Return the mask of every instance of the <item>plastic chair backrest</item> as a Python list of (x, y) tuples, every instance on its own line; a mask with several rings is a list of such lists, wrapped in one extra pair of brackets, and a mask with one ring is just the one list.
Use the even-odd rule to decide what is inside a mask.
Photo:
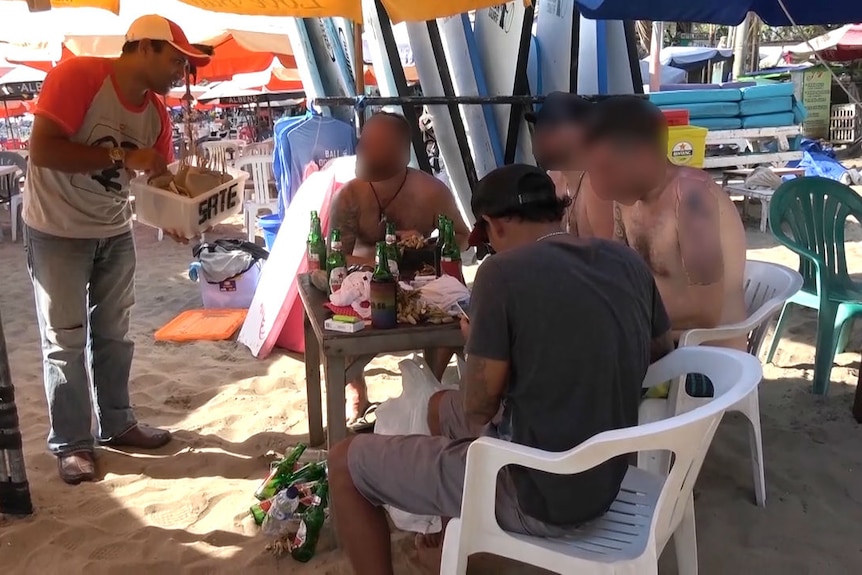
[(260, 142), (246, 145), (241, 151), (241, 155), (243, 156), (262, 155), (273, 154), (274, 145), (272, 141), (267, 142)]
[(770, 203), (769, 226), (774, 238), (800, 256), (800, 270), (806, 290), (822, 296), (831, 289), (855, 287), (848, 273), (845, 250), (845, 227), (850, 216), (862, 223), (862, 199), (849, 187), (836, 181), (819, 177), (804, 177), (785, 182), (775, 192)]
[(235, 163), (235, 168), (244, 170), (250, 173), (254, 186), (254, 201), (259, 204), (265, 204), (274, 201), (270, 196), (269, 184), (272, 174), (273, 156), (268, 154), (255, 155), (243, 156), (237, 159)]
[(461, 533), (474, 539), (478, 537), (486, 541), (507, 536), (498, 525), (495, 514), (495, 484), (499, 470), (510, 464), (551, 473), (572, 475), (592, 468), (615, 457), (643, 451), (668, 451), (674, 454), (673, 466), (663, 485), (651, 528), (661, 550), (679, 525), (716, 429), (725, 411), (752, 392), (762, 379), (762, 366), (756, 358), (742, 351), (713, 347), (691, 347), (677, 349), (649, 367), (643, 386), (650, 387), (688, 373), (703, 373), (712, 380), (716, 394), (712, 401), (686, 413), (644, 425), (601, 433), (568, 451), (557, 453), (546, 452), (509, 442), (488, 438), (481, 438), (472, 443), (468, 451), (464, 493), (462, 501)]
[(18, 167), (25, 174), (27, 170), (27, 159), (17, 153), (13, 152), (0, 151), (0, 166), (9, 166), (13, 165)]
[(679, 339), (679, 347), (697, 345), (739, 337), (744, 335), (748, 337), (748, 352), (756, 356), (759, 352), (767, 330), (769, 321), (778, 313), (786, 301), (802, 287), (803, 280), (799, 273), (784, 266), (768, 262), (750, 260), (746, 262), (744, 281), (744, 295), (747, 314), (746, 319), (738, 323), (718, 326), (714, 328), (695, 329), (684, 332)]

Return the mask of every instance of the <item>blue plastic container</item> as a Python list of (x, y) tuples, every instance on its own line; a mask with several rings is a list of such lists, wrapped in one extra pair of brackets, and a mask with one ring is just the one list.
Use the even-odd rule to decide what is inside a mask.
[(271, 252), (281, 224), (281, 220), (278, 214), (271, 214), (258, 217), (258, 224), (262, 231), (266, 249)]

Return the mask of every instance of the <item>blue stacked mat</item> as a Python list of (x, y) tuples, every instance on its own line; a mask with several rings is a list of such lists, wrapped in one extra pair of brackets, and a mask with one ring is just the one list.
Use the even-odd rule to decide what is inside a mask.
[(651, 101), (664, 110), (688, 110), (690, 118), (690, 124), (712, 130), (728, 130), (744, 128), (761, 128), (787, 126), (803, 122), (806, 113), (801, 104), (795, 101), (793, 83), (773, 84), (737, 87), (733, 85), (699, 90), (680, 90), (654, 93), (649, 96)]

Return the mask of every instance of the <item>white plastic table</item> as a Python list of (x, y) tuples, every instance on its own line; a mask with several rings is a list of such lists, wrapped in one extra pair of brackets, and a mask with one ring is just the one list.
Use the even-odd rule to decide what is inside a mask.
[(767, 232), (769, 209), (771, 200), (774, 190), (770, 188), (758, 188), (752, 189), (746, 188), (743, 183), (726, 185), (724, 188), (727, 193), (731, 195), (740, 195), (744, 197), (743, 208), (743, 215), (747, 215), (749, 200), (753, 199), (759, 201), (761, 205), (760, 232)]

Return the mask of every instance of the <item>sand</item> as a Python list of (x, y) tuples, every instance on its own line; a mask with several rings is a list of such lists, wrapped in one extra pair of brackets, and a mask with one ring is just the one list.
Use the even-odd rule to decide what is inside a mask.
[[(0, 565), (6, 574), (144, 574), (215, 573), (257, 575), (287, 571), (300, 574), (348, 574), (351, 570), (327, 533), (318, 556), (306, 565), (271, 557), (246, 512), (253, 500), (251, 494), (267, 469), (269, 450), (279, 451), (307, 437), (304, 369), (300, 356), (278, 353), (261, 362), (237, 343), (156, 344), (153, 332), (182, 310), (200, 306), (198, 287), (185, 277), (191, 249), (168, 240), (159, 243), (152, 228), (136, 226), (139, 264), (132, 336), (138, 346), (131, 381), (133, 403), (141, 421), (170, 428), (177, 437), (168, 447), (150, 455), (138, 455), (103, 449), (98, 450), (99, 482), (72, 487), (57, 478), (55, 459), (45, 449), (47, 421), (33, 299), (22, 244), (10, 244), (8, 212), (0, 211), (5, 240), (0, 245), (0, 305), (18, 400), (28, 474), (36, 511), (30, 518), (0, 518)], [(766, 366), (761, 398), (768, 499), (765, 510), (754, 506), (746, 427), (739, 417), (729, 417), (719, 431), (697, 487), (697, 521), (701, 572), (708, 575), (741, 573), (837, 575), (862, 572), (862, 447), (860, 428), (849, 415), (862, 345), (857, 332), (848, 352), (838, 356), (829, 397), (815, 397), (809, 391), (813, 362), (814, 313), (799, 309), (773, 366)], [(379, 357), (371, 366), (369, 383), (372, 400), (399, 394), (398, 357)], [(795, 257), (749, 223), (749, 257), (796, 266)], [(434, 573), (417, 558), (409, 537), (400, 534), (394, 544), (397, 574)], [(862, 270), (862, 230), (854, 228), (848, 250), (851, 269)], [(531, 569), (478, 561), (472, 573), (535, 573)], [(672, 546), (662, 559), (662, 572), (675, 573)], [(241, 236), (239, 226), (220, 226), (218, 234)]]

